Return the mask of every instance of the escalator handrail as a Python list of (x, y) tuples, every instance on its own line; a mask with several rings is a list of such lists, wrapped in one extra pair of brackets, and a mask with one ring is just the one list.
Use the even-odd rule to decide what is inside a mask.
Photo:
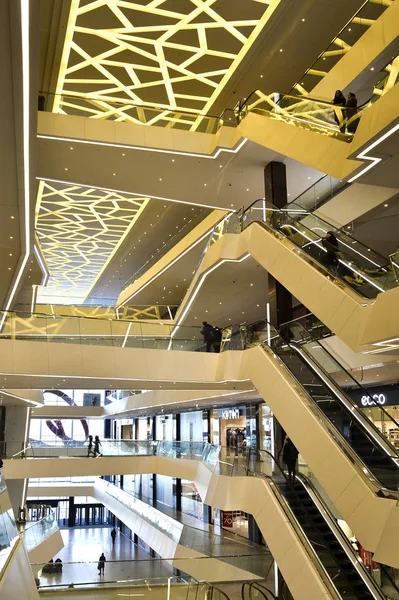
[(230, 600), (229, 596), (220, 588), (213, 583), (211, 583), (206, 580), (205, 579), (205, 584), (208, 585), (211, 590), (211, 600), (212, 600), (213, 596), (213, 590), (215, 590), (224, 597), (225, 600)]
[[(361, 478), (369, 484), (372, 484), (384, 497), (388, 497), (397, 500), (399, 497), (399, 493), (384, 486), (376, 477), (365, 463), (363, 462), (340, 432), (312, 398), (302, 384), (286, 365), (278, 355), (276, 355), (278, 359), (289, 374), (297, 383), (305, 397), (310, 398), (312, 402), (311, 409), (316, 416), (320, 424), (327, 430), (329, 434), (336, 442), (357, 470)], [(261, 342), (259, 345), (265, 353), (268, 347), (266, 342)], [(288, 345), (286, 341), (281, 336), (279, 332), (270, 325), (277, 335), (284, 343)]]
[[(375, 299), (375, 296), (368, 297), (361, 294), (360, 291), (352, 287), (342, 278), (331, 271), (324, 265), (314, 257), (312, 255), (308, 254), (280, 231), (268, 223), (258, 220), (253, 220), (244, 229), (253, 224), (257, 224), (264, 229), (273, 231), (274, 234), (280, 235), (282, 240), (285, 240), (291, 244), (301, 252), (301, 253), (306, 254), (306, 260), (309, 264), (313, 263), (318, 270), (326, 274), (339, 285), (350, 289), (354, 296), (361, 298), (363, 302), (367, 301), (371, 301)], [(383, 293), (386, 291), (376, 284), (370, 282), (367, 275), (359, 267), (359, 272), (361, 273), (361, 277), (378, 290), (376, 297), (379, 293)], [(337, 258), (346, 268), (353, 270), (346, 260)], [(318, 239), (311, 242), (313, 243), (318, 243), (321, 238)], [(300, 225), (304, 230), (307, 229), (301, 222)]]
[[(326, 504), (318, 491), (310, 480), (302, 474), (297, 473), (296, 477), (300, 482), (316, 506), (331, 530), (352, 564), (352, 565), (368, 588), (373, 588), (373, 594), (378, 593), (377, 597), (381, 600), (386, 600), (384, 596), (362, 562), (359, 562), (359, 557), (352, 546), (350, 542), (338, 525), (335, 518)], [(291, 490), (295, 495), (297, 501), (301, 502), (295, 490), (285, 475), (285, 474), (271, 452), (262, 449), (255, 452), (266, 454), (273, 458), (275, 464), (283, 475), (290, 486)], [(318, 505), (316, 503), (312, 495), (316, 498)], [(328, 519), (324, 516), (326, 515)]]
[[(324, 583), (331, 594), (332, 598), (336, 600), (342, 600), (342, 597), (336, 588), (334, 583), (325, 568), (311, 542), (307, 536), (292, 510), (288, 502), (273, 479), (273, 477), (262, 472), (254, 471), (249, 470), (250, 455), (254, 450), (250, 448), (248, 454), (248, 471), (246, 471), (262, 477), (270, 482), (270, 488), (281, 508), (284, 512), (300, 540), (310, 559), (319, 573)], [(276, 460), (272, 453), (266, 450), (261, 450), (270, 457), (292, 492), (299, 504), (303, 503), (285, 473)], [(254, 452), (260, 452), (258, 449)]]
[[(344, 228), (346, 226), (337, 227), (326, 221), (317, 214), (316, 218), (329, 229), (333, 228), (336, 232), (340, 232), (364, 248), (368, 249), (364, 244), (350, 235)], [(265, 211), (276, 212), (289, 215), (292, 208), (296, 207), (296, 202), (294, 201), (289, 203), (284, 207), (280, 209), (269, 205), (265, 207)], [(375, 250), (372, 252), (381, 260), (382, 264), (379, 268), (389, 265), (389, 259)], [(263, 199), (259, 198), (250, 204), (244, 211), (242, 217), (258, 202), (267, 202)], [(304, 209), (298, 205), (299, 210), (298, 215), (302, 216), (313, 215), (313, 213)], [(301, 222), (300, 225), (307, 231), (314, 233), (314, 232)], [(243, 219), (242, 220), (242, 228), (245, 229)], [(363, 257), (367, 259), (367, 254)], [(251, 223), (258, 221), (251, 221)]]
[[(275, 104), (279, 104), (281, 99), (287, 98), (291, 98), (300, 101), (308, 101), (313, 102), (327, 106), (332, 108), (334, 106), (343, 110), (353, 110), (353, 108), (339, 105), (334, 105), (333, 103), (323, 99), (319, 99), (308, 95), (298, 96), (291, 94), (282, 94), (278, 92), (272, 92), (269, 94), (264, 93), (267, 95), (277, 94), (279, 97)], [(265, 93), (257, 88), (250, 93), (243, 101), (239, 103), (238, 108), (240, 113), (247, 104), (250, 98), (258, 92)], [(356, 111), (362, 110), (368, 106), (374, 95), (373, 93), (369, 99), (356, 107)]]
[(264, 600), (270, 600), (267, 594), (270, 594), (272, 600), (278, 600), (274, 593), (270, 589), (260, 585), (257, 581), (247, 582), (242, 583), (241, 592), (241, 600), (245, 600), (245, 589), (247, 585), (249, 588), (249, 600), (252, 600), (252, 596), (251, 591), (252, 591), (252, 587), (256, 587), (257, 591), (263, 596)]
[[(374, 440), (386, 454), (389, 457), (397, 460), (397, 466), (399, 469), (399, 452), (386, 438), (382, 436), (378, 428), (368, 419), (360, 411), (357, 406), (350, 397), (347, 396), (331, 378), (327, 372), (320, 366), (308, 352), (295, 344), (291, 342), (290, 345), (307, 363), (311, 370), (319, 377), (323, 380), (323, 378), (318, 371), (319, 369), (325, 378), (330, 381), (324, 382), (327, 386), (346, 408), (353, 413), (357, 420), (367, 432), (368, 436), (372, 436)], [(391, 452), (393, 451), (393, 454), (388, 454), (387, 449)], [(301, 355), (306, 353), (306, 357)], [(384, 448), (385, 445), (388, 449)]]
[[(362, 383), (358, 382), (356, 378), (340, 364), (336, 358), (322, 345), (323, 349), (332, 361), (337, 364), (340, 370), (344, 372), (345, 376), (351, 379), (362, 392), (369, 397), (374, 404), (376, 408), (380, 409), (387, 419), (395, 424), (399, 429), (399, 422), (387, 412), (387, 410), (375, 400), (370, 392)], [(300, 323), (295, 323), (295, 326), (299, 326), (310, 336), (311, 340), (317, 342), (321, 345), (319, 340)], [(334, 382), (330, 376), (325, 370), (321, 364), (317, 366), (323, 371), (324, 375), (334, 383)], [(348, 395), (348, 398), (353, 406), (355, 406), (358, 411), (359, 409)], [(305, 350), (306, 353), (314, 362), (314, 358)], [(392, 447), (399, 456), (399, 451), (393, 446)], [(283, 326), (289, 326), (291, 322), (287, 322)], [(378, 432), (379, 430), (375, 426), (374, 427)]]
[[(309, 478), (298, 472), (297, 478), (310, 496), (313, 501), (312, 495), (316, 498), (318, 502), (322, 507), (325, 514), (329, 520), (325, 519), (328, 525), (333, 532), (345, 552), (350, 559), (353, 566), (363, 580), (367, 588), (371, 585), (380, 596), (381, 600), (385, 600), (385, 596), (384, 596), (374, 580), (370, 575), (363, 562), (359, 562), (359, 556), (354, 549), (352, 545), (337, 523), (335, 518), (326, 504), (323, 500), (320, 494)], [(321, 513), (324, 519), (326, 517)]]

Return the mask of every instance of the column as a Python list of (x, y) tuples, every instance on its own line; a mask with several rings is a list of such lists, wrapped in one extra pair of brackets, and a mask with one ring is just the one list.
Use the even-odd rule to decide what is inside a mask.
[(74, 497), (69, 497), (69, 501), (68, 520), (68, 527), (74, 527), (76, 522), (75, 517), (76, 519), (75, 508), (75, 504)]
[[(278, 208), (283, 208), (287, 203), (286, 167), (284, 163), (272, 161), (264, 168), (264, 176), (265, 198), (268, 203), (273, 205)], [(274, 326), (277, 326), (292, 319), (292, 294), (269, 274), (269, 294), (271, 309), (271, 321)], [(270, 300), (274, 298), (274, 303)]]
[[(176, 486), (175, 490), (176, 500), (176, 507), (175, 507), (177, 511), (181, 511), (182, 507), (182, 483), (180, 478), (176, 478)], [(175, 422), (176, 426), (175, 428), (176, 434), (176, 441), (179, 442), (181, 441), (181, 416), (179, 412), (178, 414), (174, 415)]]

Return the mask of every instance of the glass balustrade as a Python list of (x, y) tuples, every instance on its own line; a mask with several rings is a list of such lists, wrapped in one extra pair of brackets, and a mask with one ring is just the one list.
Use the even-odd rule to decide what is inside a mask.
[(106, 95), (87, 93), (55, 94), (45, 91), (39, 91), (39, 111), (45, 111), (91, 118), (112, 120), (132, 124), (161, 127), (169, 129), (185, 130), (211, 134), (217, 133), (223, 124), (223, 120), (219, 116), (201, 115), (199, 111), (184, 111), (165, 106), (140, 104), (129, 99), (113, 99)]
[(0, 325), (0, 339), (9, 339), (27, 341), (108, 346), (126, 348), (136, 348), (157, 349), (200, 352), (206, 350), (200, 327), (181, 326), (171, 337), (174, 328), (174, 324), (155, 323), (147, 322), (78, 317), (59, 317), (55, 315), (51, 317), (35, 314), (23, 314), (2, 311)]
[[(303, 400), (339, 445), (352, 462), (356, 462), (370, 480), (378, 481), (380, 486), (395, 492), (399, 491), (399, 453), (381, 434), (377, 428), (370, 422), (364, 414), (339, 386), (334, 387), (324, 368), (314, 368), (307, 355), (303, 352), (302, 339), (300, 344), (295, 344), (296, 326), (285, 325), (279, 332), (264, 320), (248, 326), (243, 344), (245, 348), (260, 344), (273, 360), (279, 359), (286, 367), (291, 376), (295, 378), (302, 388)], [(326, 355), (319, 359), (326, 361)], [(300, 332), (301, 339), (304, 334)]]
[(25, 528), (23, 534), (26, 549), (29, 552), (41, 544), (46, 539), (49, 537), (59, 529), (58, 523), (56, 517), (55, 511), (51, 511), (50, 513), (38, 521), (30, 524), (28, 523)]
[(267, 451), (261, 450), (247, 449), (248, 461), (248, 475), (265, 477), (269, 483), (270, 488), (286, 514), (288, 519), (311, 558), (319, 573), (335, 598), (351, 598), (378, 599), (383, 600), (384, 596), (379, 588), (372, 579), (360, 559), (359, 554), (355, 552), (349, 540), (340, 528), (334, 515), (329, 508), (333, 506), (329, 498), (323, 498), (308, 478), (300, 475), (290, 481), (280, 465), (280, 461)]
[(19, 536), (14, 516), (14, 513), (10, 501), (2, 468), (0, 470), (0, 578), (5, 569), (14, 548), (19, 539)]
[[(287, 205), (285, 209), (281, 210), (268, 206), (265, 200), (261, 199), (252, 204), (243, 214), (243, 228), (247, 227), (254, 222), (259, 222), (284, 243), (285, 239), (296, 247), (301, 256), (316, 268), (353, 289), (357, 293), (367, 298), (375, 298), (378, 293), (383, 292), (397, 286), (398, 282), (395, 277), (392, 264), (388, 260), (349, 235), (344, 229), (338, 229), (307, 210), (293, 203)], [(334, 246), (325, 239), (328, 232), (332, 232), (337, 240), (338, 246)]]
[(351, 48), (369, 29), (372, 24), (380, 17), (390, 4), (390, 2), (385, 0), (366, 0), (350, 20), (345, 25), (338, 34), (305, 73), (301, 77), (293, 88), (299, 93), (304, 94), (308, 93), (323, 79)]

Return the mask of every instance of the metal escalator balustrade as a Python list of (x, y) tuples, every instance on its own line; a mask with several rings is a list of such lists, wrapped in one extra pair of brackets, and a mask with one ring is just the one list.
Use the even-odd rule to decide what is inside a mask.
[(247, 453), (248, 461), (248, 475), (264, 477), (270, 486), (277, 500), (284, 511), (316, 568), (319, 572), (332, 597), (348, 600), (384, 599), (382, 592), (371, 578), (333, 517), (316, 491), (308, 480), (302, 476), (297, 476), (294, 483), (290, 482), (273, 455), (267, 451), (249, 449)]
[[(380, 293), (396, 287), (398, 283), (392, 263), (389, 259), (368, 248), (345, 231), (337, 228), (294, 203), (290, 204), (281, 210), (268, 206), (265, 200), (261, 199), (256, 201), (244, 211), (242, 218), (242, 229), (246, 228), (253, 223), (257, 223), (282, 241), (287, 240), (297, 248), (301, 256), (314, 267), (364, 297), (369, 299), (374, 298)], [(338, 241), (338, 248), (323, 240), (328, 232), (332, 232)]]
[(383, 495), (399, 498), (399, 453), (367, 418), (354, 403), (319, 366), (314, 364), (309, 356), (305, 356), (300, 347), (292, 343), (293, 336), (289, 327), (280, 332), (263, 320), (248, 327), (244, 347), (261, 344), (264, 351), (278, 357), (299, 384), (311, 402), (309, 406), (328, 432), (336, 441), (347, 456)]

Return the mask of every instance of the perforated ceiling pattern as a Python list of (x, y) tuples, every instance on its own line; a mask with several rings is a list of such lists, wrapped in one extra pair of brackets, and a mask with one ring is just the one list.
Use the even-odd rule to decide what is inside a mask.
[(157, 112), (145, 119), (132, 110), (132, 103), (206, 113), (273, 13), (281, 0), (158, 0), (128, 1), (124, 0), (72, 0), (71, 9), (53, 111), (89, 116), (150, 123), (161, 120), (171, 123), (169, 110)]
[(37, 222), (36, 229), (50, 275), (46, 288), (38, 288), (38, 302), (75, 303), (83, 302), (99, 276), (137, 220), (149, 201), (148, 198), (133, 198), (104, 190), (84, 188), (75, 185), (51, 184), (47, 182), (40, 182)]

